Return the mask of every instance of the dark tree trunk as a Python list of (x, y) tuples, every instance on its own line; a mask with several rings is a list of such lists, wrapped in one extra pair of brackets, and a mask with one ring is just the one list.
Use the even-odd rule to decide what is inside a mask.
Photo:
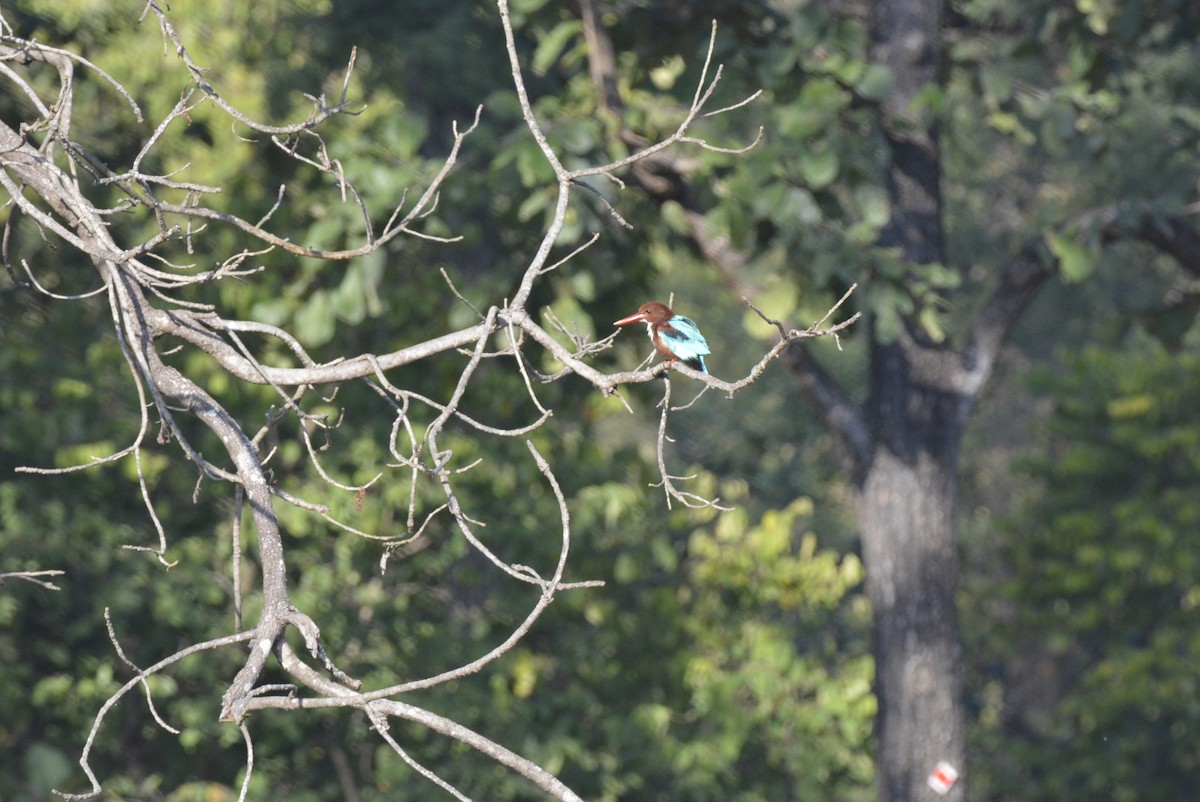
[[(874, 445), (858, 479), (858, 510), (868, 595), (872, 604), (878, 711), (876, 726), (876, 770), (880, 802), (900, 802), (938, 798), (927, 785), (928, 775), (941, 760), (962, 771), (964, 746), (961, 661), (956, 596), (958, 570), (955, 523), (957, 454), (967, 400), (952, 392), (921, 385), (909, 368), (907, 348), (897, 345), (875, 345), (872, 383), (875, 391), (866, 415)], [(962, 799), (961, 783), (944, 798)]]
[[(880, 802), (900, 802), (936, 798), (926, 779), (940, 761), (963, 768), (964, 728), (960, 637), (956, 601), (958, 563), (955, 521), (958, 446), (972, 397), (961, 393), (957, 360), (911, 323), (895, 342), (881, 342), (873, 336), (870, 391), (864, 415), (873, 448), (857, 468), (858, 508), (868, 595), (872, 604), (878, 714), (876, 725), (876, 768)], [(890, 68), (895, 90), (880, 104), (881, 123), (892, 150), (886, 178), (893, 215), (878, 244), (897, 248), (911, 266), (945, 262), (937, 126), (913, 117), (913, 102), (920, 90), (941, 80), (941, 0), (890, 0), (872, 4), (869, 22), (873, 60)], [(962, 799), (962, 784), (957, 784), (945, 798)]]

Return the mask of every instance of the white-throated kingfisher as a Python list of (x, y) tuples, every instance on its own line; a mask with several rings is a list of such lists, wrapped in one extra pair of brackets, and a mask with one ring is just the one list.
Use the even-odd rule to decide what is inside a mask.
[(622, 326), (638, 322), (646, 322), (649, 336), (656, 350), (673, 363), (680, 362), (703, 373), (708, 373), (703, 357), (711, 353), (707, 342), (694, 322), (685, 316), (676, 315), (666, 304), (659, 302), (649, 302), (642, 305), (636, 313), (616, 321), (614, 325)]

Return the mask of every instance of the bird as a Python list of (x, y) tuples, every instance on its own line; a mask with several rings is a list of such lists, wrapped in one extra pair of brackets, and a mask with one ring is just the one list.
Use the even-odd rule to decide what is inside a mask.
[(669, 359), (671, 364), (679, 362), (703, 373), (708, 373), (703, 357), (711, 353), (707, 342), (692, 319), (674, 313), (665, 303), (653, 301), (642, 305), (636, 313), (616, 321), (614, 325), (621, 326), (645, 321), (650, 339), (656, 350)]

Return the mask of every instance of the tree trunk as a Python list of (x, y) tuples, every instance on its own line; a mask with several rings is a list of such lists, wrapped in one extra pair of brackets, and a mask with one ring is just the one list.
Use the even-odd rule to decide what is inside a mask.
[[(960, 361), (910, 320), (897, 340), (883, 343), (872, 330), (870, 395), (865, 409), (872, 449), (858, 467), (858, 505), (868, 595), (872, 603), (878, 713), (876, 724), (876, 768), (880, 802), (908, 802), (939, 797), (926, 781), (941, 760), (961, 771), (963, 765), (964, 731), (960, 637), (956, 604), (958, 562), (955, 522), (958, 445), (974, 394), (962, 392)], [(889, 67), (895, 88), (880, 104), (881, 123), (891, 149), (886, 179), (893, 212), (878, 245), (898, 249), (911, 266), (945, 262), (937, 123), (917, 116), (915, 100), (924, 88), (941, 82), (941, 0), (877, 0), (871, 7), (869, 23), (873, 61)], [(945, 799), (962, 799), (962, 784), (954, 784)]]
[[(908, 358), (902, 345), (875, 345), (875, 386), (882, 390), (868, 415), (875, 445), (859, 479), (857, 499), (867, 590), (872, 606), (878, 713), (876, 723), (876, 771), (880, 802), (903, 802), (938, 798), (926, 780), (941, 760), (961, 771), (964, 749), (961, 655), (956, 599), (958, 567), (955, 524), (957, 453), (968, 401), (955, 393), (919, 386), (908, 370)], [(962, 799), (962, 784), (955, 785), (945, 799)]]
[[(926, 336), (911, 320), (897, 340), (883, 343), (872, 329), (870, 391), (866, 405), (858, 406), (802, 345), (789, 350), (785, 359), (806, 399), (840, 437), (855, 481), (868, 595), (873, 605), (873, 632), (879, 712), (876, 725), (876, 770), (880, 802), (907, 802), (939, 799), (926, 780), (941, 760), (963, 770), (965, 720), (956, 596), (958, 564), (955, 524), (957, 454), (966, 419), (1009, 324), (1044, 279), (1044, 267), (1030, 259), (1028, 270), (1013, 270), (1001, 302), (989, 307), (984, 335), (968, 344), (968, 354), (957, 354)], [(913, 109), (920, 91), (940, 81), (942, 0), (874, 0), (870, 8), (871, 60), (890, 68), (894, 90), (879, 104), (880, 121), (891, 149), (886, 178), (892, 215), (878, 245), (896, 249), (912, 267), (945, 262), (938, 127)], [(707, 231), (703, 213), (683, 176), (666, 157), (641, 165), (655, 168), (633, 173), (631, 180), (659, 200), (680, 200), (687, 209), (698, 248), (728, 279), (747, 257)], [(612, 44), (593, 41), (606, 36), (590, 2), (580, 2), (598, 96), (609, 99), (615, 67)], [(943, 798), (951, 802), (963, 799), (960, 781)]]

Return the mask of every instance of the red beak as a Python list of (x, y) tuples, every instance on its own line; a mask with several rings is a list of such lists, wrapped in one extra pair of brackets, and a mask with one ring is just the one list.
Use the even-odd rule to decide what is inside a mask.
[(644, 321), (646, 316), (643, 313), (639, 312), (614, 322), (614, 325), (621, 326)]

